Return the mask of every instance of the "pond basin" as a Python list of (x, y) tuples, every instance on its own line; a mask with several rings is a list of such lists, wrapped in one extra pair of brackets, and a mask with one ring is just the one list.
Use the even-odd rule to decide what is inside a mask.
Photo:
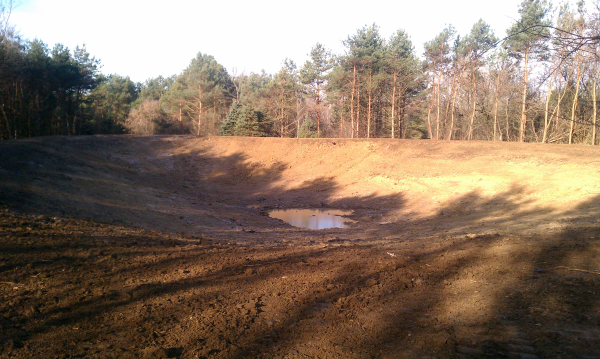
[(353, 210), (325, 209), (278, 209), (269, 211), (269, 217), (280, 219), (295, 227), (313, 229), (342, 228), (350, 228), (346, 223), (354, 222), (348, 218), (342, 217), (352, 214)]

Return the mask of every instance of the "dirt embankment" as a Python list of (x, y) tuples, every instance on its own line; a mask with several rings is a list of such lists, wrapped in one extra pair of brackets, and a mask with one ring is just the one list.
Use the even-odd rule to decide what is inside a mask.
[(0, 161), (3, 194), (0, 199), (10, 207), (39, 213), (126, 223), (145, 228), (198, 234), (208, 231), (220, 235), (240, 229), (282, 229), (283, 225), (274, 220), (256, 215), (262, 208), (252, 209), (248, 205), (267, 207), (316, 207), (323, 206), (354, 209), (359, 228), (376, 224), (402, 224), (406, 222), (432, 221), (446, 230), (469, 232), (473, 225), (479, 231), (522, 232), (531, 230), (563, 228), (558, 219), (580, 217), (575, 212), (600, 193), (600, 149), (580, 146), (550, 146), (512, 143), (375, 140), (302, 140), (289, 139), (164, 137), (122, 137), (55, 138), (1, 143), (0, 150), (6, 154)]
[[(378, 140), (303, 140), (287, 139), (97, 136), (0, 142), (0, 297), (0, 357), (68, 356), (91, 357), (324, 357), (344, 358), (449, 357), (600, 357), (600, 309), (595, 298), (600, 288), (600, 268), (597, 264), (600, 234), (600, 148), (579, 146), (552, 146), (504, 143)], [(295, 228), (264, 215), (269, 208), (322, 207), (354, 209), (352, 228), (314, 231)]]

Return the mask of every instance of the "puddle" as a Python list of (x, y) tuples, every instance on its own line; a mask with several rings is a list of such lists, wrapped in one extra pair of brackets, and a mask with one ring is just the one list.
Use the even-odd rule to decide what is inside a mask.
[(282, 220), (290, 224), (295, 227), (313, 229), (340, 228), (350, 228), (345, 222), (351, 223), (354, 221), (341, 216), (350, 215), (353, 211), (349, 210), (329, 209), (281, 209), (279, 210), (272, 210), (268, 213), (270, 217)]

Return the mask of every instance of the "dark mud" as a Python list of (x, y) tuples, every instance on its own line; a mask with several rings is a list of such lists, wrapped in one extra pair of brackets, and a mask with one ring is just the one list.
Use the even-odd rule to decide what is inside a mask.
[[(517, 144), (404, 141), (307, 140), (100, 136), (0, 142), (0, 358), (600, 358), (600, 190), (599, 149), (581, 146), (540, 146)], [(268, 217), (269, 208), (313, 208), (322, 206), (355, 210), (349, 229), (303, 230)]]

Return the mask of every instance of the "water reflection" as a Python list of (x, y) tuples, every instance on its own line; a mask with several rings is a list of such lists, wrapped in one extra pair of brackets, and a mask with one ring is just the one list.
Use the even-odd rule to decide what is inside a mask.
[(280, 219), (290, 224), (295, 227), (314, 229), (339, 228), (346, 228), (350, 227), (344, 222), (354, 222), (351, 220), (341, 216), (349, 215), (353, 212), (350, 210), (328, 209), (281, 209), (279, 210), (273, 210), (269, 212), (269, 217)]

